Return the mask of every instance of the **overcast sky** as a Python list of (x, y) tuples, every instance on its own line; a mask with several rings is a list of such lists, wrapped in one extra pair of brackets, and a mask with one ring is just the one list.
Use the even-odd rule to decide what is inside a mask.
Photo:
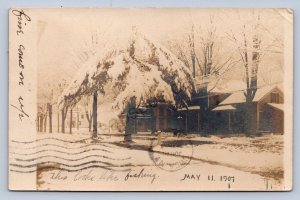
[[(101, 42), (111, 40), (115, 37), (123, 37), (128, 35), (134, 25), (140, 31), (146, 34), (164, 45), (168, 46), (168, 42), (179, 41), (183, 41), (186, 35), (191, 29), (192, 24), (203, 31), (209, 24), (211, 18), (217, 29), (217, 33), (222, 39), (223, 50), (227, 51), (233, 47), (228, 40), (226, 34), (232, 32), (239, 35), (243, 24), (248, 24), (252, 20), (259, 15), (261, 23), (265, 28), (264, 36), (266, 40), (277, 37), (283, 40), (284, 32), (283, 27), (284, 23), (290, 23), (287, 14), (287, 10), (265, 9), (261, 10), (241, 9), (180, 9), (107, 9), (48, 9), (46, 10), (35, 10), (38, 14), (38, 36), (37, 40), (38, 48), (38, 75), (39, 87), (44, 87), (48, 85), (56, 84), (61, 81), (63, 77), (67, 80), (70, 80), (80, 65), (80, 61), (79, 56), (82, 51), (92, 47), (97, 40), (100, 49), (101, 47)], [(273, 56), (275, 55), (265, 56), (260, 72), (279, 71), (283, 69), (282, 62), (282, 55)], [(281, 76), (277, 75), (278, 81)]]

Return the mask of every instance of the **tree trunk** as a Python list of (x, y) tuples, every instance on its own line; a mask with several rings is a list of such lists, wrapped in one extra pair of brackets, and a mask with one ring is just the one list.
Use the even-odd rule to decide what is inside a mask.
[(46, 132), (47, 122), (47, 113), (45, 114), (44, 123), (44, 132)]
[(73, 112), (71, 108), (70, 112), (70, 116), (69, 129), (69, 133), (72, 134), (72, 128), (73, 122), (72, 124), (73, 120)]
[[(246, 72), (247, 90), (245, 95), (246, 99), (246, 101), (244, 111), (244, 117), (245, 115), (244, 124), (244, 131), (247, 137), (248, 136), (249, 136), (257, 131), (256, 122), (256, 116), (257, 112), (256, 107), (253, 102), (257, 89), (257, 77), (259, 65), (260, 53), (259, 53), (261, 41), (259, 37), (255, 34), (252, 38), (253, 44), (252, 60), (251, 72), (251, 76), (249, 75), (250, 73), (248, 58), (248, 54), (247, 50), (244, 54), (245, 54), (245, 62), (244, 67), (245, 65)], [(245, 47), (247, 47), (246, 38), (245, 40)]]
[(244, 115), (245, 113), (244, 126), (244, 131), (247, 137), (248, 135), (248, 137), (255, 133), (255, 118), (254, 114), (255, 115), (252, 104), (251, 102), (247, 102), (249, 103), (245, 103), (245, 108)]
[(244, 124), (244, 131), (247, 137), (255, 133), (256, 131), (256, 107), (253, 102), (253, 99), (255, 95), (256, 91), (256, 89), (255, 89), (249, 88), (251, 89), (247, 89), (246, 100), (244, 110), (244, 117), (245, 115)]
[(135, 127), (136, 111), (136, 105), (135, 98), (131, 98), (130, 102), (128, 104), (128, 109), (126, 117), (125, 133), (124, 137), (124, 141), (127, 142), (131, 142), (132, 140), (132, 135), (135, 131)]
[(90, 119), (89, 124), (89, 132), (91, 132), (92, 125), (92, 121)]
[(59, 129), (60, 124), (59, 121), (59, 117), (60, 115), (58, 111), (57, 116), (57, 132), (59, 133), (60, 132)]
[(89, 133), (91, 131), (91, 127), (92, 123), (91, 124), (92, 120), (91, 121), (92, 116), (91, 118), (90, 115), (88, 111), (86, 111), (86, 117), (88, 121), (89, 127)]
[(200, 109), (199, 116), (200, 114), (201, 131), (205, 134), (207, 134), (209, 131), (209, 127), (208, 110), (208, 96), (207, 87), (204, 87), (200, 89), (199, 94), (199, 103)]
[(124, 141), (127, 142), (131, 142), (132, 140), (132, 135), (134, 131), (134, 119), (130, 116), (127, 114), (126, 119), (125, 133), (124, 137)]
[(49, 117), (49, 133), (52, 133), (52, 106), (49, 102), (48, 104), (47, 107), (48, 105)]
[(39, 132), (39, 116), (37, 116), (37, 123), (36, 124), (37, 128), (37, 132)]
[(65, 114), (65, 110), (64, 107), (61, 111), (62, 127), (61, 131), (62, 129), (62, 133), (65, 133), (65, 116), (64, 118)]
[(40, 122), (39, 125), (40, 123), (39, 131), (42, 132), (43, 132), (43, 117), (42, 114), (39, 118)]
[(89, 124), (89, 132), (93, 131), (92, 130), (92, 121), (90, 119)]
[(92, 138), (97, 138), (97, 92), (94, 92), (93, 99), (93, 129)]
[(194, 30), (194, 26), (192, 26), (192, 31), (189, 39), (190, 41), (189, 40), (190, 44), (191, 52), (192, 68), (192, 72), (193, 78), (195, 78), (196, 72), (195, 63), (196, 65), (196, 61), (195, 46)]

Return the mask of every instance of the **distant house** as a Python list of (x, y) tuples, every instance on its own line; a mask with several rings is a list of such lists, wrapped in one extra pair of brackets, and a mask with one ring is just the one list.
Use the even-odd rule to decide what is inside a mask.
[[(65, 123), (66, 128), (70, 128), (70, 124), (71, 125), (73, 129), (74, 128), (78, 130), (80, 128), (88, 128), (88, 121), (86, 120), (86, 116), (84, 110), (82, 106), (77, 106), (72, 109), (72, 116), (71, 113), (71, 109), (69, 109), (66, 116)], [(72, 123), (71, 121), (72, 119)]]
[[(258, 132), (262, 132), (283, 133), (284, 127), (284, 111), (283, 107), (284, 99), (283, 91), (279, 87), (275, 86), (268, 86), (261, 88), (257, 89), (255, 96), (252, 103), (252, 107), (254, 110), (255, 115), (251, 117), (255, 120), (255, 130)], [(243, 90), (229, 95), (226, 99), (219, 103), (216, 107), (212, 109), (212, 114), (214, 121), (214, 127), (215, 131), (220, 131), (225, 130), (229, 132), (244, 132), (243, 128), (245, 112), (243, 109), (245, 102), (245, 96)]]

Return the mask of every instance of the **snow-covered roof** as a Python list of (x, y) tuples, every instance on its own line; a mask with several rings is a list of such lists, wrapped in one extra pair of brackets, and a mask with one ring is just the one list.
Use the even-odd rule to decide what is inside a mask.
[[(219, 104), (220, 105), (224, 105), (233, 104), (242, 103), (246, 102), (246, 97), (245, 99), (244, 91), (240, 91), (232, 94)], [(273, 90), (277, 88), (279, 91), (280, 89), (276, 86), (264, 86), (266, 87), (258, 88), (257, 90), (254, 97), (253, 102), (257, 102), (261, 100), (264, 96)]]
[(237, 80), (218, 80), (220, 81), (215, 81), (210, 83), (208, 86), (208, 90), (213, 93), (231, 93), (237, 91), (241, 91), (246, 89), (246, 85), (243, 81)]
[[(200, 110), (200, 106), (190, 106), (189, 105), (188, 110)], [(185, 111), (188, 109), (184, 107), (179, 109), (177, 110), (179, 111)]]
[(279, 110), (284, 111), (284, 105), (283, 104), (269, 103), (268, 104), (268, 105), (274, 108)]
[(218, 106), (215, 108), (211, 110), (214, 111), (219, 111), (232, 110), (236, 110), (236, 108), (234, 106), (230, 105), (220, 105), (222, 106)]
[(284, 91), (284, 88), (282, 84), (278, 84), (277, 87), (280, 89), (278, 90)]

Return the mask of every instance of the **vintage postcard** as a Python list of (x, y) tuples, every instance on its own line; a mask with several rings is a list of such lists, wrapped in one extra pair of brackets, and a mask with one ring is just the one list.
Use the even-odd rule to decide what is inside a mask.
[(289, 9), (225, 9), (171, 8), (65, 9), (11, 8), (9, 12), (9, 184), (9, 190), (72, 191), (288, 191), (292, 189), (293, 55), (293, 11)]

